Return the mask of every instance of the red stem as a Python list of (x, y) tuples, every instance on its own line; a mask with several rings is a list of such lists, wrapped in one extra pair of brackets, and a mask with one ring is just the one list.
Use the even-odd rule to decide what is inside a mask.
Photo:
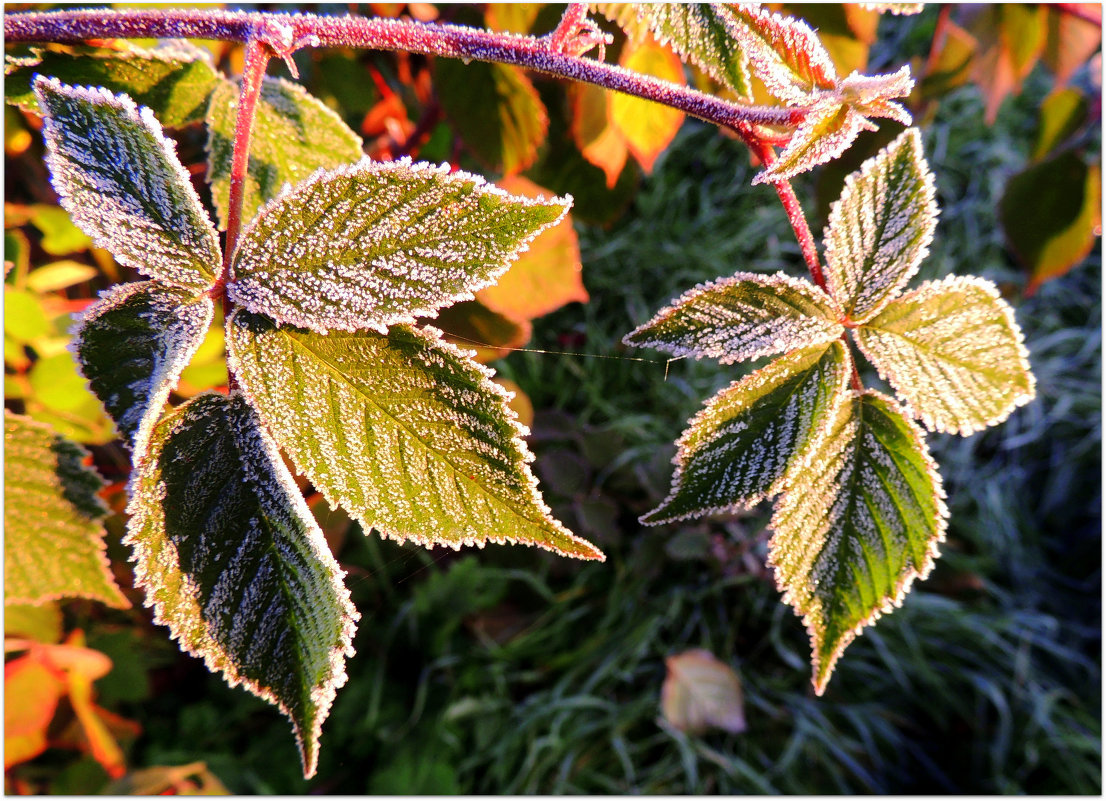
[[(272, 53), (271, 48), (260, 39), (252, 38), (247, 42), (236, 119), (231, 168), (226, 236), (224, 248), (222, 269), (218, 282), (212, 290), (213, 295), (221, 298), (225, 320), (230, 314), (233, 307), (225, 291), (225, 285), (229, 279), (231, 263), (237, 247), (240, 230), (246, 178), (248, 174), (249, 148), (256, 108), (268, 61)], [(237, 379), (228, 366), (228, 391), (233, 393), (237, 386)]]

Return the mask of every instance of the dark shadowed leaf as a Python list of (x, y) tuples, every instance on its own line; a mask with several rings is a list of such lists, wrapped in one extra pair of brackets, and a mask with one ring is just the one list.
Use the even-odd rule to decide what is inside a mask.
[(210, 394), (196, 397), (166, 416), (153, 430), (146, 461), (132, 474), (127, 543), (134, 548), (136, 586), (146, 589), (146, 604), (154, 609), (154, 621), (167, 626), (184, 651), (202, 657), (210, 670), (221, 672), (231, 686), (243, 685), (254, 694), (277, 705), (293, 722), (306, 778), (315, 773), (320, 732), (337, 688), (345, 683), (344, 659), (352, 653), (351, 641), (357, 614), (341, 581), (343, 575), (276, 448), (243, 397)]

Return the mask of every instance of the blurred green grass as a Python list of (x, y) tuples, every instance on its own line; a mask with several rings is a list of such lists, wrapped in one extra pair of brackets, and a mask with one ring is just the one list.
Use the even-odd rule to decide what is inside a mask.
[[(936, 572), (847, 650), (823, 699), (811, 694), (806, 634), (764, 570), (767, 511), (645, 530), (635, 520), (667, 492), (674, 439), (705, 398), (752, 367), (678, 361), (617, 345), (622, 336), (686, 288), (737, 270), (802, 274), (801, 257), (773, 193), (751, 187), (747, 150), (704, 126), (689, 122), (625, 214), (609, 229), (579, 226), (590, 304), (573, 305), (536, 322), (533, 352), (517, 352), (496, 366), (529, 394), (538, 412), (532, 440), (543, 489), (557, 516), (608, 552), (603, 566), (568, 562), (531, 549), (490, 547), (480, 552), (423, 551), (352, 533), (339, 555), (361, 616), (355, 656), (323, 732), (319, 780), (303, 782), (287, 725), (267, 706), (188, 661), (174, 670), (171, 690), (121, 711), (141, 719), (146, 730), (131, 756), (134, 765), (204, 761), (236, 793), (825, 793), (1094, 794), (1101, 792), (1101, 261), (1099, 255), (1024, 301), (1017, 292), (1025, 280), (1004, 250), (996, 209), (1005, 179), (1025, 161), (1033, 110), (1047, 87), (1032, 84), (1023, 96), (1006, 104), (996, 125), (984, 125), (980, 97), (970, 88), (946, 98), (924, 136), (943, 210), (938, 235), (920, 279), (956, 272), (984, 275), (1007, 289), (1026, 334), (1040, 397), (1001, 425), (971, 438), (929, 437), (949, 494), (950, 534)], [(737, 669), (744, 685), (748, 731), (687, 737), (660, 720), (659, 697), (666, 655), (692, 647), (707, 648)], [(812, 208), (815, 182), (803, 178), (797, 188)]]

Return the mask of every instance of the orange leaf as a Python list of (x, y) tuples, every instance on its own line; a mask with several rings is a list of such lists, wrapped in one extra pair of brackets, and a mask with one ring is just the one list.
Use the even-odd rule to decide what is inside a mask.
[(4, 710), (5, 732), (5, 768), (33, 758), (46, 749), (46, 729), (53, 717), (59, 700), (65, 690), (65, 686), (58, 672), (42, 660), (35, 648), (30, 653), (5, 664), (5, 701)]
[[(582, 267), (578, 240), (570, 215), (566, 215), (559, 224), (546, 231), (531, 243), (529, 248), (494, 285), (477, 292), (477, 299), (488, 308), (516, 323), (524, 323), (553, 311), (570, 302), (587, 302), (589, 297), (581, 278)], [(522, 177), (513, 176), (498, 182), (499, 186), (509, 193), (530, 198), (551, 197), (553, 193)]]
[(571, 130), (573, 138), (582, 155), (590, 162), (603, 170), (608, 189), (614, 187), (625, 165), (629, 152), (626, 141), (621, 132), (610, 124), (608, 112), (609, 92), (597, 86), (589, 84), (573, 85), (570, 92), (572, 113)]
[[(656, 159), (674, 138), (684, 119), (684, 113), (649, 101), (619, 93), (609, 93), (609, 113), (612, 124), (622, 133), (631, 152), (647, 173), (651, 172)], [(639, 45), (625, 47), (620, 60), (620, 65), (632, 71), (644, 73), (679, 84), (685, 84), (682, 64), (677, 56), (650, 38)]]

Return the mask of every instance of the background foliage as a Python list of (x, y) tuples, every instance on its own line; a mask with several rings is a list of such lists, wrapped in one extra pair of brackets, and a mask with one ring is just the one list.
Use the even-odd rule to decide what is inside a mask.
[[(538, 77), (391, 54), (321, 50), (296, 56), (305, 84), (365, 137), (368, 153), (381, 157), (404, 151), (572, 194), (584, 286), (572, 270), (558, 281), (561, 304), (521, 308), (490, 291), (444, 324), (465, 342), (476, 340), (533, 411), (534, 468), (556, 516), (609, 554), (605, 565), (571, 563), (530, 549), (430, 552), (369, 536), (310, 494), (362, 618), (347, 683), (326, 725), (318, 779), (304, 783), (282, 717), (178, 652), (137, 601), (125, 610), (74, 600), (31, 614), (8, 607), (4, 634), (98, 650), (113, 663), (92, 685), (98, 717), (121, 756), (107, 761), (95, 727), (76, 725), (78, 702), (62, 699), (46, 730), (51, 748), (5, 773), (9, 791), (176, 791), (442, 793), (958, 792), (1097, 793), (1101, 790), (1100, 539), (1101, 479), (1101, 265), (1091, 200), (1099, 190), (1100, 88), (1091, 71), (1055, 64), (1047, 10), (1025, 19), (1005, 5), (994, 20), (927, 10), (917, 17), (886, 17), (869, 34), (858, 19), (811, 19), (825, 33), (837, 32), (836, 59), (866, 58), (871, 72), (911, 62), (924, 80), (914, 102), (943, 213), (921, 279), (971, 271), (998, 282), (1024, 329), (1040, 397), (1000, 427), (967, 439), (938, 434), (929, 439), (945, 479), (952, 519), (943, 558), (903, 607), (855, 642), (823, 699), (811, 696), (805, 635), (764, 568), (768, 511), (646, 529), (635, 520), (666, 494), (674, 438), (702, 400), (749, 368), (641, 357), (616, 345), (624, 334), (693, 284), (737, 271), (801, 273), (802, 258), (771, 192), (748, 185), (756, 172), (743, 145), (702, 124), (685, 121), (671, 146), (651, 149), (610, 110), (611, 130), (582, 132), (584, 93)], [(7, 107), (5, 134), (5, 367), (5, 403), (88, 445), (107, 486), (109, 555), (121, 586), (130, 587), (121, 516), (128, 459), (66, 352), (70, 316), (113, 282), (134, 278), (80, 235), (56, 205), (43, 170), (35, 117)], [(739, 673), (744, 697), (744, 732), (683, 733), (660, 714), (667, 657), (690, 648), (708, 649)], [(817, 233), (846, 173), (900, 130), (886, 121), (835, 164), (795, 181)], [(226, 382), (220, 333), (214, 333), (184, 376), (178, 399)], [(550, 30), (559, 9), (491, 8), (484, 23), (506, 29)], [(179, 134), (181, 159), (202, 170), (205, 136), (196, 125)], [(499, 87), (501, 92), (460, 105), (443, 85)], [(1035, 52), (1016, 52), (1006, 45), (1018, 30), (1042, 31)], [(230, 74), (240, 66), (240, 49), (216, 46), (216, 57)], [(1052, 204), (1039, 182), (1067, 181), (1050, 192), (1082, 203)], [(988, 58), (1016, 78), (986, 81)], [(558, 242), (553, 260), (571, 260), (577, 242)], [(443, 12), (482, 21), (477, 9)], [(433, 7), (413, 4), (408, 12), (431, 17)], [(618, 40), (607, 60), (623, 58)]]

